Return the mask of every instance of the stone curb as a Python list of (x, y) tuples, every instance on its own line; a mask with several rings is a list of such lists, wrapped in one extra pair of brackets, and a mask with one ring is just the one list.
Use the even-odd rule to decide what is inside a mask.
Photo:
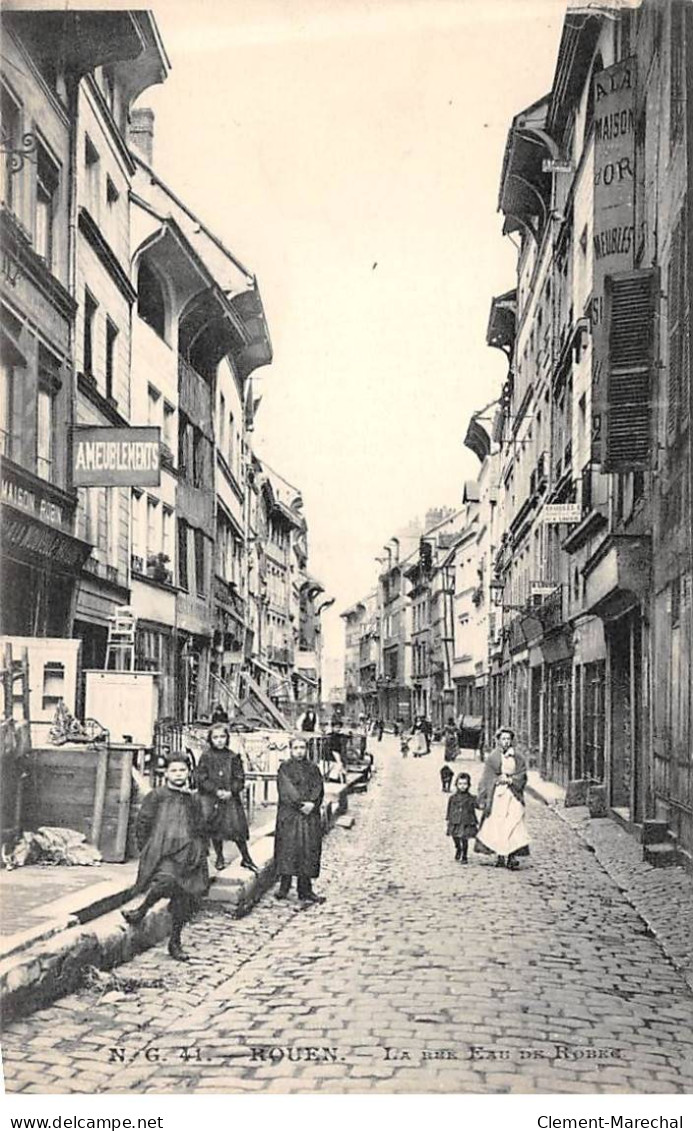
[[(656, 941), (668, 960), (682, 977), (689, 989), (693, 993), (693, 970), (690, 964), (690, 958), (682, 959), (680, 955), (673, 952), (668, 939), (660, 924), (648, 913), (648, 909), (642, 906), (636, 892), (631, 888), (624, 886), (622, 878), (584, 831), (568, 819), (563, 811), (559, 798), (553, 799), (548, 798), (534, 785), (527, 784), (526, 792), (535, 799), (553, 810), (561, 821), (569, 828), (586, 849), (594, 855), (600, 865), (644, 924), (648, 932)], [(597, 819), (608, 820), (612, 818), (605, 817)]]
[[(131, 891), (129, 887), (124, 889), (118, 907), (92, 917), (87, 906), (81, 911), (83, 921), (36, 940), (32, 944), (0, 961), (0, 1015), (2, 1023), (44, 1007), (61, 997), (81, 987), (87, 967), (110, 970), (167, 938), (170, 927), (169, 915), (164, 906), (155, 907), (147, 915), (143, 923), (135, 927), (128, 925), (120, 913)], [(235, 917), (246, 915), (274, 882), (273, 839), (264, 831), (251, 844), (261, 866), (260, 873), (248, 877), (237, 867), (227, 869), (228, 878), (216, 877), (210, 893), (211, 902), (224, 902)], [(348, 794), (369, 780), (365, 770), (327, 801), (323, 811), (323, 829), (328, 833), (348, 807)]]

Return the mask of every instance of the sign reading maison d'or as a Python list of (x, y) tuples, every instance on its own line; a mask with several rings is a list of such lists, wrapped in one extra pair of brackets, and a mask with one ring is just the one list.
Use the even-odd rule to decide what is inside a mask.
[(635, 58), (626, 58), (593, 76), (594, 118), (594, 146), (593, 289), (588, 309), (592, 333), (592, 458), (595, 466), (602, 466), (605, 458), (608, 426), (607, 372), (609, 347), (604, 317), (606, 276), (633, 269), (635, 236), (634, 213), (635, 126), (634, 121)]
[(117, 428), (113, 427), (80, 427), (74, 430), (73, 455), (73, 485), (81, 486), (158, 486), (160, 482), (160, 429), (156, 427)]

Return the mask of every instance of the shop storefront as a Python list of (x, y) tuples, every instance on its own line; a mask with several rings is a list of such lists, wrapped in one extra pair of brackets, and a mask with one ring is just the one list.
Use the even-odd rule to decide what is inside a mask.
[(92, 548), (72, 535), (74, 500), (65, 492), (45, 482), (7, 459), (3, 459), (1, 486), (2, 564), (2, 582), (3, 598), (0, 607), (0, 631), (3, 635), (67, 637), (71, 635), (71, 622), (76, 581), (82, 566)]

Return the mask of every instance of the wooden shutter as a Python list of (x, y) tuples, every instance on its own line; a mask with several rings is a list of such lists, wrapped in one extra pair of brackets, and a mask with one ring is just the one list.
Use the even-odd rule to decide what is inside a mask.
[(685, 197), (678, 221), (672, 233), (667, 278), (668, 369), (666, 422), (668, 439), (672, 441), (680, 430), (687, 426), (690, 408), (690, 374), (689, 339), (690, 329), (689, 306), (686, 293), (687, 267), (687, 246), (686, 231), (687, 207)]
[(604, 469), (611, 472), (625, 472), (645, 469), (648, 465), (651, 441), (651, 396), (654, 329), (655, 272), (650, 269), (616, 274), (605, 278), (605, 305), (606, 337), (608, 345), (607, 408), (606, 447)]

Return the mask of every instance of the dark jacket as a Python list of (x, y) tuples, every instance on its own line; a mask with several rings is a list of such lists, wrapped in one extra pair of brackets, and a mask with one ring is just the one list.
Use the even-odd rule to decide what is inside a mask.
[[(477, 805), (484, 810), (485, 817), (490, 813), (493, 801), (493, 797), (498, 779), (502, 771), (502, 752), (500, 747), (496, 747), (485, 760), (483, 774), (479, 784)], [(527, 765), (525, 757), (513, 750), (513, 756), (515, 760), (515, 772), (510, 783), (510, 787), (518, 799), (524, 804), (524, 792), (527, 781)]]
[(456, 726), (446, 725), (444, 732), (445, 752), (444, 756), (446, 761), (452, 761), (456, 759), (459, 753), (459, 735)]
[(308, 710), (303, 717), (301, 724), (301, 730), (304, 732), (311, 733), (316, 731), (317, 727), (317, 716), (315, 712), (311, 710)]
[(476, 836), (478, 829), (477, 819), (475, 814), (476, 798), (469, 792), (463, 793), (455, 792), (450, 797), (447, 809), (447, 835), (470, 838)]
[[(309, 761), (291, 758), (280, 765), (277, 778), (278, 804), (275, 838), (275, 869), (279, 875), (294, 875), (315, 878), (320, 874), (322, 831), (320, 807), (324, 796), (324, 783), (318, 767)], [(307, 815), (300, 811), (301, 804), (309, 801), (315, 804), (313, 811)]]
[[(216, 750), (209, 747), (203, 753), (197, 768), (197, 781), (209, 834), (213, 840), (247, 840), (249, 835), (248, 825), (242, 799), (245, 782), (245, 776), (241, 756), (226, 750)], [(231, 791), (232, 796), (224, 801), (217, 797), (217, 790)]]
[(140, 856), (136, 890), (143, 891), (158, 879), (173, 879), (183, 891), (195, 896), (203, 895), (209, 887), (207, 863), (207, 841), (203, 812), (199, 797), (187, 790), (176, 790), (166, 785), (149, 793), (144, 799), (137, 818), (136, 835)]

